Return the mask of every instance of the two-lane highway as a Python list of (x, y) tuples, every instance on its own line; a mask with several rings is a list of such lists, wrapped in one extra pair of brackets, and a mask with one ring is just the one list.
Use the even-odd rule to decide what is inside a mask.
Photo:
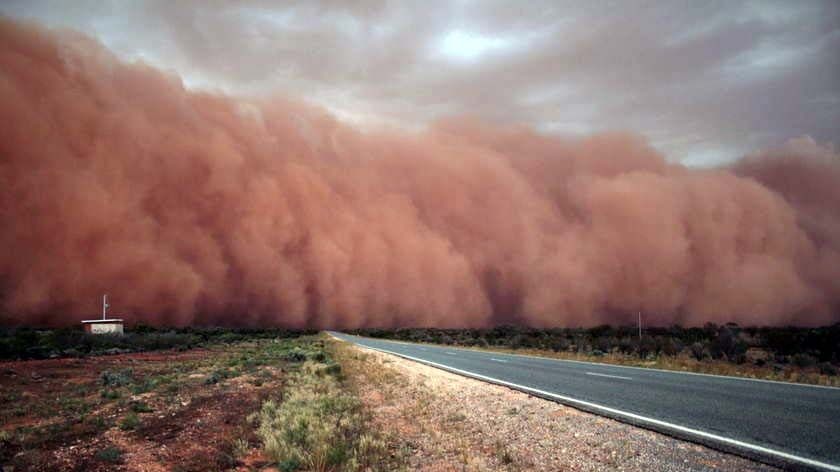
[(333, 336), (362, 346), (387, 352), (457, 373), (510, 387), (588, 411), (790, 468), (840, 471), (840, 389), (834, 388), (686, 373), (533, 357), (439, 346), (423, 345), (365, 338), (332, 332)]

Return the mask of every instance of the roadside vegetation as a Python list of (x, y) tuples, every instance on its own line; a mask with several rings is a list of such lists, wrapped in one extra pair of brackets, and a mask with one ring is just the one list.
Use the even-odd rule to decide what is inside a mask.
[(359, 401), (332, 353), (332, 343), (323, 336), (296, 336), (288, 331), (272, 338), (262, 331), (253, 335), (219, 329), (220, 334), (209, 337), (189, 350), (175, 349), (113, 355), (0, 362), (0, 399), (4, 407), (0, 415), (0, 467), (34, 471), (61, 470), (96, 471), (121, 470), (125, 467), (190, 471), (276, 468), (283, 470), (349, 471), (354, 470), (391, 470), (400, 468), (388, 451), (387, 441), (370, 428), (368, 411)]
[(774, 327), (741, 327), (732, 323), (721, 325), (709, 323), (703, 327), (685, 328), (677, 326), (665, 328), (646, 328), (640, 338), (636, 327), (612, 327), (539, 329), (514, 326), (503, 326), (487, 329), (437, 329), (433, 328), (381, 329), (362, 329), (352, 333), (377, 338), (457, 346), (567, 359), (746, 377), (824, 385), (840, 386), (840, 324), (818, 328)]
[(298, 371), (290, 376), (288, 385), (281, 401), (270, 400), (265, 402), (259, 412), (251, 417), (259, 424), (257, 432), (262, 442), (266, 455), (284, 471), (303, 469), (316, 471), (337, 470), (357, 471), (394, 470), (396, 464), (390, 458), (387, 445), (380, 435), (370, 429), (368, 412), (357, 397), (344, 382), (340, 365), (334, 362), (322, 349), (309, 355)]
[(86, 334), (81, 327), (72, 327), (56, 329), (18, 328), (0, 328), (0, 359), (42, 359), (62, 357), (80, 357), (90, 355), (116, 354), (167, 349), (185, 350), (220, 343), (234, 343), (248, 340), (284, 338), (317, 334), (314, 330), (259, 329), (203, 328), (186, 327), (182, 328), (160, 328), (141, 325), (129, 328), (124, 335)]

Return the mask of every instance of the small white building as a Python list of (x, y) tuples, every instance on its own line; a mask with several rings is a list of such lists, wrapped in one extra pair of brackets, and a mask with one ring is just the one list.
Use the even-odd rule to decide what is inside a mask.
[(123, 319), (114, 319), (83, 320), (82, 323), (86, 333), (95, 334), (124, 334), (123, 323)]
[(82, 322), (85, 332), (91, 334), (124, 334), (123, 320), (118, 318), (107, 318), (107, 310), (109, 306), (107, 302), (107, 295), (103, 295), (103, 300), (102, 319), (92, 320), (83, 320)]

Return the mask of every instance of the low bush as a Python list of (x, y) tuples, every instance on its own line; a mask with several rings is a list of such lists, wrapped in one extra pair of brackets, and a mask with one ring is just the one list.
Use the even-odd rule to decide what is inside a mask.
[(147, 403), (140, 401), (131, 403), (131, 410), (136, 413), (148, 413), (154, 411)]
[(132, 412), (127, 414), (119, 424), (119, 428), (125, 431), (133, 430), (137, 428), (140, 424), (140, 419), (136, 413)]
[(123, 451), (116, 447), (110, 446), (105, 448), (98, 451), (95, 455), (96, 458), (101, 461), (115, 464), (122, 462)]
[(123, 370), (114, 371), (106, 370), (101, 373), (100, 378), (102, 385), (108, 387), (118, 387), (128, 385), (133, 382), (133, 369), (121, 369)]

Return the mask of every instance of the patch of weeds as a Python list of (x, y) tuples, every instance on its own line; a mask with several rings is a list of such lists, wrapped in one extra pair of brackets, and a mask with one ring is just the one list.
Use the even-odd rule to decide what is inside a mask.
[(250, 451), (251, 447), (247, 439), (239, 438), (233, 442), (232, 449), (233, 454), (238, 460), (246, 456)]
[(210, 385), (218, 383), (223, 380), (235, 376), (233, 372), (228, 369), (217, 369), (210, 374), (205, 380), (204, 384)]
[(131, 387), (131, 390), (134, 395), (139, 395), (154, 390), (158, 384), (158, 380), (153, 378), (151, 379), (146, 378), (142, 382), (136, 383)]
[(87, 404), (83, 399), (67, 397), (61, 397), (59, 401), (59, 405), (62, 411), (66, 413), (73, 413), (83, 415), (90, 411), (91, 405)]
[(123, 418), (119, 425), (120, 430), (128, 431), (136, 429), (140, 424), (140, 419), (136, 413), (132, 412)]
[(122, 396), (121, 395), (119, 391), (114, 389), (103, 389), (100, 394), (101, 398), (108, 400), (114, 400), (118, 399)]
[(299, 460), (294, 458), (292, 459), (285, 459), (277, 463), (278, 469), (282, 472), (293, 472), (297, 470), (302, 466)]
[(122, 462), (123, 451), (116, 447), (110, 446), (105, 448), (98, 451), (95, 455), (96, 458), (101, 461), (116, 464)]
[(516, 407), (512, 407), (508, 409), (506, 413), (509, 415), (515, 415), (519, 414), (520, 410)]
[(91, 426), (96, 430), (100, 430), (104, 429), (108, 426), (108, 422), (103, 416), (95, 416), (89, 417), (85, 419), (85, 423)]
[(255, 416), (259, 424), (257, 432), (262, 440), (265, 453), (274, 460), (280, 470), (296, 470), (300, 468), (316, 470), (391, 470), (384, 441), (367, 432), (367, 418), (360, 401), (346, 390), (335, 376), (324, 374), (333, 371), (341, 371), (326, 364), (307, 361), (291, 379), (282, 402), (267, 401)]
[(125, 386), (133, 383), (133, 370), (129, 368), (130, 369), (123, 369), (115, 371), (106, 370), (101, 373), (100, 378), (102, 385), (108, 387), (116, 387)]
[(299, 348), (296, 347), (281, 356), (281, 359), (288, 362), (293, 362), (297, 363), (307, 361), (307, 352)]
[(140, 401), (131, 403), (131, 410), (136, 413), (148, 413), (154, 411), (147, 403)]
[(341, 372), (341, 366), (334, 362), (328, 362), (319, 370), (319, 374), (324, 375), (331, 375), (338, 376)]

